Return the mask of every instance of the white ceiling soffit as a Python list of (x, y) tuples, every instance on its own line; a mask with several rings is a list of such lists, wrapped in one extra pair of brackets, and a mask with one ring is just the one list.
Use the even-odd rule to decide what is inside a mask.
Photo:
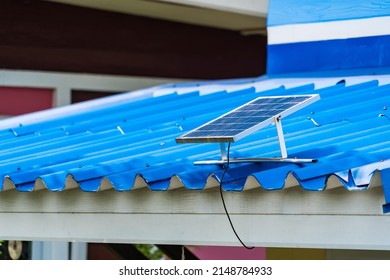
[(246, 15), (251, 15), (257, 17), (266, 17), (268, 10), (268, 0), (238, 0), (240, 1), (234, 0), (162, 0), (161, 2), (170, 2), (185, 5), (217, 10), (226, 11), (236, 13), (240, 13)]
[(234, 0), (164, 0), (162, 1), (154, 0), (56, 0), (46, 0), (48, 1), (86, 7), (141, 16), (192, 24), (212, 27), (230, 30), (240, 31), (247, 35), (261, 33), (265, 33), (266, 19), (268, 4), (268, 0), (244, 0), (238, 1)]

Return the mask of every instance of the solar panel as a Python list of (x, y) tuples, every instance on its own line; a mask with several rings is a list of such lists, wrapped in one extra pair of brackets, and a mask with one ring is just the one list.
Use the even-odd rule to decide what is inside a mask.
[(259, 97), (221, 116), (186, 133), (176, 139), (176, 143), (186, 143), (235, 142), (272, 123), (275, 122), (275, 117), (282, 118), (320, 99), (319, 94), (312, 94), (310, 95), (276, 96)]

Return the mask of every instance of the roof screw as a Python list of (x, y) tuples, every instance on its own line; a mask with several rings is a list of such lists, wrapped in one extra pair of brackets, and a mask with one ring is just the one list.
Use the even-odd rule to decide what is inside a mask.
[(387, 110), (387, 106), (385, 106), (384, 105), (383, 110)]
[(183, 129), (181, 125), (180, 124), (176, 124), (176, 126), (181, 130), (179, 131), (183, 131)]
[(309, 117), (307, 117), (307, 120), (309, 120), (317, 127), (318, 127), (320, 126), (321, 125), (317, 123), (313, 118)]
[(165, 142), (161, 142), (160, 145), (160, 146), (164, 146), (166, 143)]

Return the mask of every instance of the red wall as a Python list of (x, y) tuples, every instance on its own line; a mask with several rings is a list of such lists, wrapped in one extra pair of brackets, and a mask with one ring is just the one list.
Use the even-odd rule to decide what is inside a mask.
[(187, 246), (199, 259), (204, 260), (262, 260), (266, 259), (266, 248), (256, 248), (252, 250), (248, 250), (242, 247), (215, 246)]
[(10, 116), (28, 113), (41, 110), (46, 109), (53, 107), (53, 89), (30, 88), (24, 87), (0, 87), (0, 115), (10, 115)]

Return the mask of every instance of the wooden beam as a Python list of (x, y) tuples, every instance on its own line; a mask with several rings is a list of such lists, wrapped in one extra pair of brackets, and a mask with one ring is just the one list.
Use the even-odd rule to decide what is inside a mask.
[(173, 0), (155, 1), (133, 0), (132, 1), (122, 0), (111, 1), (107, 0), (103, 1), (87, 0), (48, 0), (48, 1), (102, 10), (160, 19), (190, 24), (206, 26), (232, 30), (241, 30), (259, 28), (265, 27), (267, 13), (268, 11), (268, 0), (242, 0), (238, 1), (220, 0)]
[(158, 248), (166, 255), (171, 259), (174, 260), (197, 260), (200, 259), (196, 256), (189, 250), (184, 246), (180, 245), (157, 245)]
[[(0, 30), (0, 64), (2, 69), (18, 69), (123, 75), (209, 79), (252, 77), (265, 73), (266, 50), (266, 36), (242, 36), (240, 32), (157, 19), (153, 18), (99, 10), (44, 1), (31, 0), (31, 1), (16, 0), (14, 1), (1, 1), (0, 6), (0, 25), (5, 27)], [(105, 1), (108, 8), (119, 2), (130, 6), (138, 2), (160, 6), (179, 6), (158, 1)], [(217, 17), (214, 12), (206, 16), (210, 19), (221, 19), (223, 24), (233, 21), (224, 13)], [(185, 18), (191, 18), (191, 13), (185, 14), (168, 9), (171, 13), (167, 17), (179, 15)], [(250, 16), (256, 21), (265, 24), (265, 19)], [(235, 21), (241, 25), (243, 15), (235, 14), (239, 19)], [(161, 13), (162, 9), (156, 7), (156, 14)], [(198, 12), (198, 16), (204, 16), (206, 12)], [(151, 11), (141, 6), (140, 11)], [(88, 1), (95, 4), (103, 1)], [(245, 30), (254, 28), (250, 24)]]
[(130, 244), (122, 244), (113, 243), (109, 244), (106, 244), (107, 247), (115, 251), (115, 253), (119, 255), (121, 259), (128, 260), (148, 260), (148, 258), (139, 251), (134, 245)]

